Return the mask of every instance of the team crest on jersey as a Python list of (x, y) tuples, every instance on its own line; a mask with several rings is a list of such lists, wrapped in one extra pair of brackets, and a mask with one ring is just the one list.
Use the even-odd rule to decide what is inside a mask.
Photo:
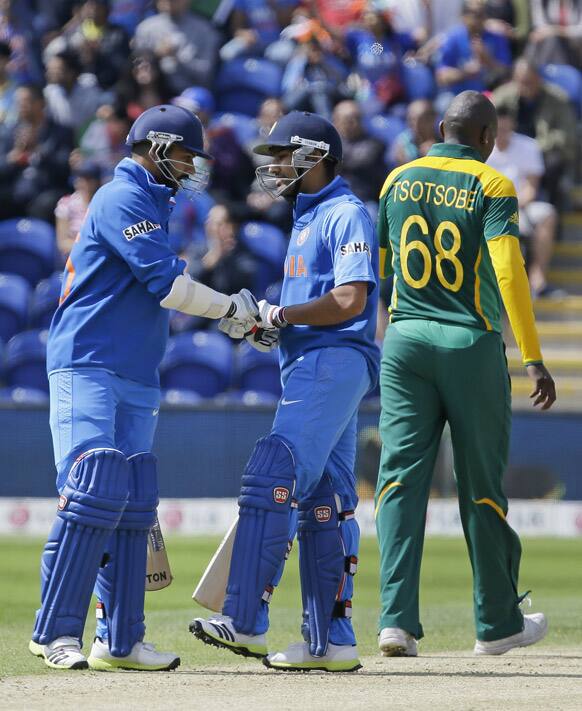
[(331, 518), (332, 512), (331, 507), (327, 506), (319, 506), (314, 509), (314, 515), (317, 522), (322, 523), (328, 522)]
[(160, 228), (160, 224), (154, 223), (148, 220), (144, 220), (140, 222), (129, 226), (123, 229), (123, 234), (126, 239), (130, 241), (136, 237), (142, 235), (149, 233), (155, 230)]
[(341, 246), (340, 251), (341, 257), (346, 256), (351, 254), (362, 253), (367, 253), (368, 257), (371, 257), (370, 247), (366, 242), (360, 241), (358, 242), (350, 242)]
[(297, 246), (302, 246), (305, 242), (309, 236), (310, 232), (310, 227), (305, 227), (299, 234), (296, 241)]
[(515, 211), (511, 216), (509, 219), (509, 222), (514, 224), (519, 225), (519, 215), (518, 211)]
[(290, 492), (287, 488), (280, 486), (274, 488), (273, 492), (273, 496), (274, 502), (278, 504), (282, 504), (286, 503), (287, 499), (289, 498)]

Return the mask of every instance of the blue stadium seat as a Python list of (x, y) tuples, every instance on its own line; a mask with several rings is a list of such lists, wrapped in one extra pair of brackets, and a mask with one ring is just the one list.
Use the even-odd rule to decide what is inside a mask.
[(398, 135), (404, 131), (407, 127), (406, 122), (402, 119), (396, 116), (386, 115), (378, 115), (364, 119), (364, 124), (366, 129), (370, 135), (382, 141), (388, 146), (392, 144)]
[(281, 387), (278, 349), (265, 353), (260, 352), (253, 348), (248, 343), (242, 342), (238, 351), (238, 383), (240, 390), (252, 390), (270, 393), (278, 398), (281, 393)]
[(218, 395), (214, 398), (214, 402), (218, 405), (224, 406), (231, 405), (256, 406), (272, 406), (277, 404), (279, 397), (271, 392), (252, 390), (235, 390), (224, 393)]
[(235, 112), (219, 113), (214, 115), (209, 125), (209, 129), (216, 127), (225, 126), (231, 128), (235, 135), (240, 145), (244, 146), (252, 142), (258, 135), (258, 124), (256, 119), (241, 113)]
[(49, 396), (47, 392), (33, 388), (26, 388), (16, 386), (18, 387), (9, 387), (0, 389), (0, 402), (8, 403), (27, 404), (45, 404), (49, 402)]
[(218, 111), (240, 113), (253, 117), (257, 115), (261, 103), (266, 98), (280, 95), (281, 87), (282, 69), (275, 63), (264, 59), (252, 58), (238, 58), (223, 63), (218, 75), (216, 83), (216, 94), (218, 98)]
[(170, 338), (160, 369), (162, 387), (168, 389), (191, 390), (206, 398), (212, 397), (228, 388), (231, 380), (233, 367), (233, 347), (230, 339), (221, 333), (205, 332), (198, 331), (193, 333), (183, 333)]
[(48, 393), (49, 389), (46, 371), (46, 345), (48, 334), (48, 330), (29, 330), (16, 335), (6, 344), (4, 364), (4, 380), (8, 385), (26, 388), (34, 388)]
[(36, 328), (49, 328), (53, 315), (57, 307), (58, 307), (63, 277), (62, 272), (56, 272), (49, 277), (39, 282), (32, 295), (30, 310), (30, 325)]
[(274, 282), (283, 278), (283, 268), (287, 247), (287, 243), (282, 231), (273, 225), (265, 222), (248, 222), (242, 225), (239, 235), (240, 240), (253, 254), (259, 262), (259, 267), (253, 287), (254, 292), (260, 299), (265, 293), (267, 288)]
[(410, 102), (417, 99), (432, 99), (436, 96), (437, 88), (436, 82), (433, 74), (430, 68), (424, 64), (416, 61), (409, 62), (405, 61), (402, 68), (402, 76), (407, 99)]
[(541, 74), (546, 81), (559, 87), (567, 94), (570, 100), (575, 106), (578, 116), (582, 116), (582, 73), (574, 67), (569, 65), (551, 64), (541, 67)]
[(168, 389), (170, 390), (163, 390), (161, 394), (162, 401), (164, 405), (177, 406), (175, 407), (196, 405), (203, 401), (203, 398), (194, 391), (190, 390)]
[(48, 277), (54, 270), (56, 253), (54, 228), (48, 223), (41, 220), (30, 218), (9, 219), (0, 222), (0, 272), (17, 274), (23, 276), (33, 288), (40, 279)]
[(26, 328), (28, 315), (28, 306), (31, 289), (27, 281), (19, 275), (2, 273), (0, 276), (0, 340), (6, 342), (16, 334)]

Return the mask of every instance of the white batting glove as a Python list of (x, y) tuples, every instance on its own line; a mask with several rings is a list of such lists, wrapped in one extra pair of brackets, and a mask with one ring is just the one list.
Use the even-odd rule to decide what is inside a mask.
[(255, 318), (249, 319), (243, 322), (227, 318), (222, 318), (218, 325), (218, 329), (233, 339), (238, 340), (243, 339), (248, 333), (257, 328), (257, 322)]
[(256, 300), (252, 293), (247, 289), (242, 289), (236, 294), (231, 295), (231, 305), (224, 318), (233, 320), (239, 323), (243, 323), (251, 319), (255, 322), (259, 322), (259, 308)]
[(285, 307), (273, 305), (263, 299), (258, 304), (261, 327), (267, 330), (286, 327), (288, 323), (285, 318)]
[(279, 343), (279, 329), (271, 329), (267, 330), (260, 327), (253, 330), (253, 331), (245, 335), (245, 339), (252, 347), (261, 352), (269, 352), (278, 347)]

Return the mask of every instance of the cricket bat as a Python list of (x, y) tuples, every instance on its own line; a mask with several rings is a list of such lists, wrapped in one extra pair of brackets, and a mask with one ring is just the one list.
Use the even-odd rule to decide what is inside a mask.
[(194, 591), (192, 597), (198, 604), (212, 611), (221, 612), (223, 608), (234, 542), (238, 521), (238, 516), (231, 525), (203, 574)]
[(147, 545), (147, 563), (145, 585), (145, 591), (154, 591), (162, 589), (170, 585), (173, 579), (162, 533), (157, 515), (156, 519), (148, 534)]

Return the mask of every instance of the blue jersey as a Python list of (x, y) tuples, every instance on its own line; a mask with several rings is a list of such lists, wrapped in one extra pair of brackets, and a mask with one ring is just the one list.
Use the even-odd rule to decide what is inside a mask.
[(285, 305), (301, 304), (319, 298), (336, 287), (351, 282), (368, 282), (368, 295), (365, 311), (355, 318), (333, 326), (290, 325), (280, 331), (280, 362), (283, 373), (298, 357), (315, 348), (346, 346), (360, 350), (366, 359), (372, 383), (376, 383), (379, 367), (379, 351), (375, 343), (376, 317), (378, 298), (378, 241), (374, 227), (364, 205), (350, 190), (344, 179), (338, 176), (317, 194), (300, 193), (296, 199), (293, 229), (285, 262), (285, 271), (280, 304)]
[(149, 385), (159, 386), (158, 367), (165, 351), (169, 329), (169, 311), (160, 306), (160, 301), (169, 293), (174, 279), (184, 271), (186, 265), (170, 247), (167, 228), (171, 207), (172, 189), (158, 183), (148, 171), (127, 157), (118, 164), (112, 181), (99, 189), (90, 204), (88, 212), (65, 269), (60, 304), (52, 320), (47, 347), (47, 368), (49, 373), (64, 368), (102, 367), (124, 377)]

